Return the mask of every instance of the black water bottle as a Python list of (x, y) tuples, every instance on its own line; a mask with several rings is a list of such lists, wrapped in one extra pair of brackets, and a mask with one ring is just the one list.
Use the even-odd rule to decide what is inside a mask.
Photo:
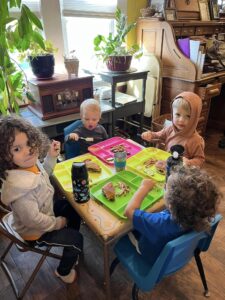
[(75, 201), (79, 203), (83, 203), (87, 202), (90, 198), (89, 183), (88, 176), (88, 172), (86, 166), (84, 162), (74, 162), (72, 165), (71, 173), (72, 179), (72, 183), (74, 198)]
[(170, 148), (170, 152), (172, 155), (167, 159), (166, 172), (166, 182), (172, 170), (174, 170), (176, 166), (182, 165), (183, 163), (182, 157), (184, 152), (184, 147), (181, 145), (175, 145)]

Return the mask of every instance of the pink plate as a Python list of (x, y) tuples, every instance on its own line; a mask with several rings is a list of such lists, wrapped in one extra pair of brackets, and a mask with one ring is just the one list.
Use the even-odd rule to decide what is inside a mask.
[(120, 137), (114, 137), (93, 145), (88, 148), (89, 152), (96, 156), (106, 163), (112, 165), (114, 164), (114, 154), (111, 149), (115, 146), (119, 145), (123, 145), (127, 152), (127, 158), (128, 158), (134, 155), (140, 151), (141, 151), (143, 147), (124, 139)]

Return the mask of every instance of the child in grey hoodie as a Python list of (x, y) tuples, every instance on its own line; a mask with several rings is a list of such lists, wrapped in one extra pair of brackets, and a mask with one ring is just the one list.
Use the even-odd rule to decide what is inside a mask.
[[(66, 200), (60, 200), (53, 203), (54, 189), (49, 180), (49, 176), (53, 171), (60, 148), (60, 143), (56, 141), (50, 143), (47, 137), (42, 132), (20, 117), (12, 115), (0, 118), (0, 178), (2, 182), (2, 194), (1, 199), (3, 203), (11, 208), (13, 215), (12, 227), (25, 241), (33, 241), (41, 246), (44, 245), (60, 246), (64, 248), (62, 257), (58, 267), (55, 272), (57, 276), (67, 283), (71, 283), (76, 279), (77, 275), (73, 267), (83, 247), (83, 238), (79, 231), (80, 225), (80, 217)], [(47, 153), (42, 164), (38, 158), (42, 158)]]

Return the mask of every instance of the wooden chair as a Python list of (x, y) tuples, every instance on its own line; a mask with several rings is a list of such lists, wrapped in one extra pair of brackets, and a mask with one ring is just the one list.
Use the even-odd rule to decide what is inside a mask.
[[(7, 276), (11, 284), (17, 299), (22, 299), (29, 288), (35, 277), (42, 265), (46, 257), (52, 257), (57, 259), (61, 259), (61, 256), (50, 252), (52, 246), (49, 246), (43, 249), (38, 248), (36, 245), (25, 241), (22, 238), (18, 233), (14, 231), (11, 225), (12, 223), (12, 211), (2, 218), (0, 225), (0, 233), (10, 240), (9, 244), (1, 256), (0, 260), (0, 264), (2, 268)], [(8, 254), (10, 250), (14, 244), (20, 252), (27, 252), (29, 251), (37, 253), (41, 255), (40, 259), (29, 278), (27, 282), (20, 292), (17, 287), (10, 271), (5, 260), (6, 255)]]
[(127, 271), (133, 281), (132, 298), (134, 300), (138, 300), (138, 295), (139, 289), (143, 291), (150, 291), (165, 277), (173, 274), (183, 268), (194, 256), (204, 289), (204, 294), (207, 298), (210, 296), (204, 272), (204, 270), (200, 255), (201, 251), (207, 251), (209, 247), (218, 224), (222, 218), (222, 216), (218, 214), (215, 218), (211, 225), (211, 230), (210, 234), (203, 232), (198, 232), (192, 231), (181, 236), (167, 243), (162, 250), (154, 264), (151, 265), (139, 254), (127, 235), (121, 238), (114, 247), (114, 250), (116, 257), (112, 263), (110, 269), (110, 274), (112, 274), (119, 261)]

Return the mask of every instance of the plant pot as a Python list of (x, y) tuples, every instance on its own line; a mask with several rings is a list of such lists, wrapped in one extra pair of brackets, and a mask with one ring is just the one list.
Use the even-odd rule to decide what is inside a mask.
[(35, 76), (40, 79), (45, 79), (50, 78), (53, 76), (54, 72), (54, 67), (55, 63), (54, 56), (53, 54), (49, 54), (45, 55), (39, 55), (35, 57), (29, 56), (29, 60), (32, 71)]
[(125, 71), (129, 70), (131, 64), (132, 58), (132, 56), (130, 55), (128, 56), (111, 56), (107, 59), (106, 64), (107, 68), (111, 71)]

